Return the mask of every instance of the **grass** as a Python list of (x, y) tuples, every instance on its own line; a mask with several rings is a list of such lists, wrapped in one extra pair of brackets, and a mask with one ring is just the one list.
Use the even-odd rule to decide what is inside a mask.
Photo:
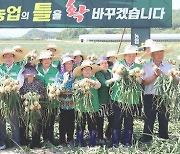
[[(81, 148), (73, 147), (75, 148), (67, 147), (62, 147), (58, 145), (55, 146), (49, 143), (44, 144), (44, 146), (40, 149), (31, 149), (27, 147), (21, 147), (14, 149), (8, 149), (2, 152), (4, 153), (8, 153), (12, 151), (14, 153), (26, 153), (33, 154), (37, 153), (38, 154), (60, 153), (73, 154), (71, 153), (78, 154), (83, 154), (87, 153), (94, 154), (101, 154), (101, 153), (106, 154), (110, 153), (113, 154), (117, 153), (128, 154), (178, 154), (180, 153), (180, 121), (173, 121), (172, 118), (169, 124), (169, 131), (170, 139), (166, 140), (161, 139), (157, 137), (158, 125), (156, 121), (155, 126), (155, 128), (153, 137), (154, 139), (152, 143), (146, 144), (139, 143), (137, 140), (141, 135), (141, 134), (143, 127), (143, 120), (136, 118), (135, 117), (134, 124), (134, 137), (136, 138), (136, 142), (132, 145), (134, 146), (128, 148), (123, 146), (122, 144), (117, 148), (108, 147), (104, 146), (104, 147), (97, 146), (93, 148), (85, 147)], [(56, 122), (55, 129), (56, 144), (58, 144), (58, 125)], [(88, 142), (88, 132), (85, 132), (85, 138)], [(10, 137), (9, 135), (9, 139), (10, 141)], [(105, 126), (107, 123), (106, 121)]]
[[(30, 50), (31, 50), (35, 49), (39, 51), (50, 43), (54, 43), (59, 46), (58, 47), (62, 48), (64, 53), (69, 52), (67, 53), (71, 53), (75, 50), (80, 50), (84, 53), (88, 54), (92, 53), (96, 53), (97, 55), (106, 54), (108, 50), (113, 50), (117, 51), (118, 49), (119, 43), (115, 42), (116, 43), (102, 42), (95, 42), (97, 43), (91, 42), (81, 43), (78, 41), (58, 41), (40, 40), (1, 40), (0, 46), (0, 50), (1, 50), (6, 47), (10, 47), (14, 45), (21, 45), (22, 47), (26, 47)], [(162, 43), (168, 46), (166, 47), (173, 47), (175, 50), (166, 56), (168, 58), (176, 59), (178, 54), (179, 56), (180, 54), (180, 49), (179, 51), (180, 46), (178, 42), (169, 42), (165, 43)], [(123, 52), (124, 46), (131, 43), (123, 42), (121, 47), (120, 52)]]
[[(102, 153), (106, 154), (108, 153), (113, 154), (118, 153), (141, 154), (178, 154), (180, 153), (180, 120), (175, 121), (174, 119), (171, 119), (169, 123), (169, 129), (170, 139), (166, 140), (159, 139), (157, 136), (158, 125), (156, 121), (155, 126), (155, 130), (154, 139), (152, 144), (141, 144), (137, 142), (130, 148), (126, 148), (121, 145), (116, 149), (105, 147), (100, 147), (98, 146), (94, 148), (87, 148), (89, 147), (81, 148), (63, 148), (59, 146), (54, 146), (50, 144), (46, 144), (40, 149), (30, 149), (27, 147), (20, 147), (17, 149), (8, 149), (2, 152), (5, 154), (8, 153), (31, 153), (35, 154), (36, 153), (40, 154), (43, 153), (43, 154), (48, 153), (48, 154), (53, 153), (74, 153), (78, 154), (87, 153), (98, 154)], [(53, 43), (57, 44), (61, 48), (62, 48), (64, 52), (72, 52), (77, 49), (78, 49), (87, 54), (91, 53), (95, 53), (98, 55), (105, 54), (109, 50), (117, 50), (120, 43), (83, 43), (72, 41), (54, 41)], [(31, 50), (35, 49), (39, 50), (47, 45), (53, 41), (39, 40), (1, 40), (0, 46), (0, 50), (8, 46), (18, 45), (29, 48)], [(169, 59), (169, 58), (177, 60), (177, 56), (180, 55), (179, 43), (162, 43), (169, 47), (171, 46), (176, 49), (168, 55), (166, 55), (165, 60)], [(137, 140), (140, 136), (143, 128), (143, 121), (139, 119), (135, 119), (134, 124), (134, 133)], [(59, 135), (58, 132), (58, 124), (56, 123), (55, 130), (55, 134), (57, 140)], [(8, 134), (9, 135), (8, 144), (10, 146), (11, 139), (10, 134), (10, 130)], [(121, 52), (124, 52), (122, 50), (127, 43), (122, 43)], [(88, 136), (88, 132), (86, 132), (86, 137)], [(56, 143), (58, 144), (58, 139)]]

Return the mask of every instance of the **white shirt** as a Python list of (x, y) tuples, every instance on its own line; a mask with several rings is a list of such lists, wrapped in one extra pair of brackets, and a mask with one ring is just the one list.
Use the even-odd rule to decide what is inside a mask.
[(7, 71), (9, 72), (12, 68), (14, 64), (13, 64), (9, 67), (8, 68), (6, 64), (6, 67)]
[(47, 74), (49, 70), (49, 68), (46, 70), (43, 69), (44, 74)]
[[(153, 65), (155, 65), (153, 61), (144, 65), (143, 70), (147, 73), (141, 78), (144, 80), (154, 75), (154, 71), (152, 69)], [(144, 94), (152, 94), (152, 95), (156, 94), (156, 88), (154, 86), (155, 81), (156, 83), (157, 77), (151, 84), (147, 85), (145, 85)], [(159, 67), (162, 72), (167, 75), (168, 71), (172, 69), (173, 68), (170, 64), (166, 62), (162, 62)]]

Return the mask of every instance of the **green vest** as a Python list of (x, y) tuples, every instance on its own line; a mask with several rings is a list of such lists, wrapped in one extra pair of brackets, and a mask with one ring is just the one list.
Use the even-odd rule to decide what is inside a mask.
[(53, 67), (57, 68), (60, 62), (61, 61), (53, 61), (52, 64)]
[(1, 67), (0, 67), (2, 70), (2, 72), (6, 74), (10, 77), (16, 80), (17, 80), (17, 77), (19, 72), (21, 68), (18, 64), (14, 63), (13, 64), (13, 65), (11, 69), (9, 70), (7, 70), (6, 64), (1, 65)]
[(47, 87), (48, 83), (50, 84), (54, 83), (56, 75), (58, 71), (58, 69), (57, 68), (52, 66), (51, 64), (48, 71), (45, 75), (44, 73), (42, 65), (40, 65), (37, 69), (38, 73), (37, 77), (45, 83), (45, 87), (46, 85)]
[(25, 60), (15, 63), (20, 66), (21, 68), (25, 68), (23, 67), (27, 64), (27, 60)]
[[(121, 86), (120, 82), (114, 82), (114, 84), (112, 88), (111, 94), (111, 98), (112, 100), (117, 102), (119, 103), (123, 103), (122, 100), (122, 98), (120, 96), (124, 97), (123, 96), (124, 94), (120, 91), (119, 90), (117, 94), (117, 89)], [(128, 104), (139, 104), (141, 94), (140, 90), (138, 91), (134, 91), (133, 94), (130, 95), (133, 97), (130, 97)], [(121, 64), (122, 64), (126, 67), (127, 67), (125, 61), (126, 60), (118, 60), (115, 64), (115, 66), (117, 66)], [(142, 67), (142, 65), (134, 63), (130, 68), (130, 70), (135, 68), (138, 67), (141, 69)], [(124, 86), (126, 86), (125, 84)]]
[(101, 86), (98, 90), (99, 103), (102, 104), (106, 104), (110, 102), (110, 100), (109, 87), (104, 83), (108, 80), (111, 79), (111, 75), (112, 76), (110, 72), (108, 70), (107, 72), (103, 71), (98, 71), (100, 72), (97, 72), (95, 76), (96, 76), (96, 77), (99, 81), (101, 84)]
[[(92, 112), (98, 112), (99, 108), (99, 104), (98, 91), (97, 89), (91, 88), (90, 90), (92, 95), (91, 99), (90, 99), (92, 103), (93, 107), (93, 110), (95, 111), (89, 111)], [(80, 110), (82, 112), (89, 112), (85, 109), (84, 104), (84, 103), (81, 98), (84, 98), (83, 95), (80, 95), (80, 97), (77, 101), (75, 98), (75, 106), (77, 106), (78, 103), (78, 110)], [(77, 76), (77, 80), (79, 80), (79, 81), (85, 78), (83, 76), (79, 76), (78, 78)], [(91, 75), (90, 79), (95, 80), (97, 80), (96, 77), (92, 76)], [(76, 111), (76, 107), (75, 108)]]

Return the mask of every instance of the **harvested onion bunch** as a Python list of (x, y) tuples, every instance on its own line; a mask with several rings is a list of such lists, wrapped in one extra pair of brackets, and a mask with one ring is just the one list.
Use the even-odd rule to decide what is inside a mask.
[(138, 57), (135, 59), (135, 63), (143, 65), (144, 63), (145, 65), (145, 60), (140, 57)]
[[(175, 112), (178, 108), (178, 112), (180, 111), (180, 107), (176, 102), (178, 98), (179, 93), (178, 90), (178, 85), (176, 81), (174, 80), (173, 76), (179, 76), (180, 74), (180, 73), (177, 69), (173, 68), (174, 69), (169, 70), (167, 74), (167, 75), (163, 73), (159, 76), (158, 77), (154, 84), (153, 88), (156, 89), (156, 98), (158, 103), (157, 106), (157, 110), (161, 105), (162, 107), (162, 102), (165, 107), (168, 113), (169, 112), (174, 112), (171, 115), (173, 116), (178, 113), (177, 112), (175, 114)], [(155, 66), (157, 70), (159, 68), (156, 66), (155, 65), (153, 70), (155, 70)]]
[[(141, 85), (138, 81), (140, 78), (140, 76), (145, 75), (145, 72), (139, 68), (137, 67), (131, 70), (127, 71), (123, 64), (121, 64), (117, 67), (112, 68), (113, 78), (115, 77), (117, 78), (113, 85), (110, 89), (113, 93), (115, 92), (115, 97), (117, 97), (119, 101), (120, 99), (124, 110), (128, 110), (130, 106), (130, 105), (134, 104), (138, 104), (139, 100), (139, 98), (143, 89), (142, 89)], [(115, 90), (117, 91), (113, 90), (114, 86), (117, 87), (119, 87)], [(116, 76), (119, 75), (119, 77)], [(112, 94), (111, 95), (112, 97)]]
[(98, 57), (94, 54), (87, 56), (87, 59), (93, 62), (94, 64), (96, 62), (97, 58)]
[(85, 78), (81, 80), (80, 80), (76, 86), (75, 88), (74, 86), (74, 92), (73, 97), (75, 104), (75, 109), (78, 113), (78, 117), (81, 118), (82, 116), (82, 112), (86, 112), (87, 113), (91, 116), (93, 116), (92, 112), (93, 114), (95, 111), (93, 105), (92, 98), (93, 100), (93, 94), (91, 92), (91, 88), (95, 87), (94, 86), (93, 80), (87, 79), (89, 78)]
[(1, 98), (0, 106), (0, 110), (1, 114), (4, 118), (8, 120), (13, 114), (18, 114), (19, 109), (20, 105), (20, 101), (18, 93), (19, 87), (19, 83), (18, 81), (11, 78), (7, 76), (3, 76), (1, 79), (0, 84), (0, 100)]
[(59, 96), (61, 93), (60, 89), (54, 84), (48, 84), (47, 89), (47, 96), (48, 96), (50, 101), (57, 100), (58, 100)]
[(43, 120), (45, 124), (49, 118), (53, 113), (55, 111), (52, 109), (59, 107), (60, 105), (60, 97), (59, 97), (61, 93), (61, 90), (54, 84), (48, 84), (46, 94), (45, 100), (43, 104), (43, 106), (45, 109), (43, 112)]
[(42, 119), (41, 112), (41, 106), (39, 102), (40, 96), (40, 95), (34, 92), (29, 92), (27, 93), (22, 97), (26, 99), (24, 100), (22, 110), (21, 112), (22, 114), (21, 116), (24, 123), (27, 128), (30, 123), (33, 131), (34, 130), (35, 130), (37, 125), (39, 121), (40, 120)]

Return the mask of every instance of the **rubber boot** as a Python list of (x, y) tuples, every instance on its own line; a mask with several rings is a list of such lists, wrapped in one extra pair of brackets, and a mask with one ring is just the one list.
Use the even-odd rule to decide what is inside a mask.
[(81, 147), (84, 147), (84, 138), (83, 140), (84, 132), (82, 130), (78, 130), (76, 136), (77, 134), (77, 145)]
[(91, 130), (90, 132), (89, 130), (90, 140), (89, 147), (94, 147), (96, 144), (96, 131), (95, 130)]
[(124, 133), (124, 145), (127, 146), (131, 146), (132, 144), (132, 131), (130, 130), (125, 130)]
[(112, 134), (112, 143), (113, 147), (116, 147), (116, 149), (119, 145), (120, 138), (121, 130), (119, 129), (113, 129)]

